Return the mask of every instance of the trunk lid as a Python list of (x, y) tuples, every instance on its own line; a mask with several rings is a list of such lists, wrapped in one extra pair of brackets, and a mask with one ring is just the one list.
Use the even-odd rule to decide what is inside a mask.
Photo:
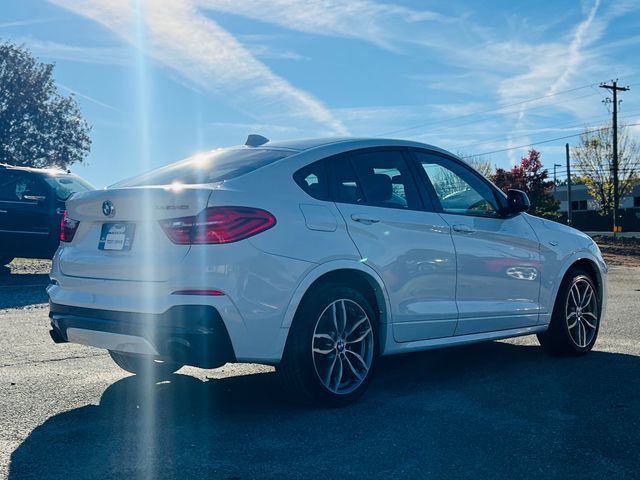
[(66, 203), (68, 217), (81, 222), (71, 243), (62, 243), (58, 261), (62, 274), (70, 276), (114, 280), (143, 281), (166, 281), (189, 250), (190, 245), (177, 245), (172, 243), (161, 227), (159, 221), (174, 218), (196, 215), (207, 206), (212, 189), (192, 186), (168, 187), (153, 186), (109, 189), (76, 194)]

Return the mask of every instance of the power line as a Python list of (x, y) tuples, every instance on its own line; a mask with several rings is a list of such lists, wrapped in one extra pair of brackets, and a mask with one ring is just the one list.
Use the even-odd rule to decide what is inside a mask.
[(432, 125), (436, 125), (455, 120), (472, 117), (472, 116), (481, 115), (501, 110), (507, 108), (533, 102), (563, 94), (577, 91), (598, 85), (594, 83), (550, 94), (521, 101), (485, 110), (462, 115), (451, 117), (445, 119), (414, 126), (380, 133), (374, 136), (381, 136), (390, 135), (427, 127)]
[[(499, 137), (493, 137), (485, 141), (479, 142), (472, 144), (460, 145), (449, 148), (449, 150), (454, 151), (467, 148), (494, 143), (501, 140), (513, 140), (513, 137), (507, 137), (501, 136)], [(640, 109), (625, 112), (628, 114), (618, 118), (623, 119), (632, 117), (636, 116), (630, 114), (633, 113), (640, 112)], [(565, 127), (566, 129), (581, 128), (585, 128), (585, 123), (581, 123)], [(565, 124), (557, 124), (546, 128), (550, 129), (562, 127)], [(528, 130), (517, 130), (513, 132), (523, 132)], [(535, 135), (539, 134), (534, 132), (528, 135)], [(601, 120), (594, 121), (588, 123), (596, 123)], [(526, 138), (526, 136), (516, 137), (517, 138)], [(606, 119), (610, 118), (607, 115)]]
[[(554, 142), (555, 141), (579, 136), (596, 132), (600, 130), (607, 130), (613, 127), (604, 127), (591, 130), (587, 130), (580, 133), (558, 137), (541, 141), (528, 143), (521, 145), (493, 151), (467, 155), (461, 158), (468, 158), (487, 155), (524, 148), (531, 146)], [(640, 125), (640, 123), (636, 123), (632, 124), (628, 124), (625, 126), (636, 126)]]
[[(518, 112), (520, 110), (512, 110), (503, 112), (479, 119), (475, 119), (461, 123), (459, 123), (452, 125), (443, 125), (429, 131), (428, 133), (432, 134), (435, 132), (468, 125), (476, 123), (485, 122), (489, 119), (502, 117), (502, 116)], [(553, 104), (557, 105), (570, 102), (581, 99), (595, 96), (600, 94), (597, 92), (577, 97), (573, 97), (563, 101)], [(545, 104), (536, 106), (522, 110), (529, 112), (549, 107), (551, 104)], [(425, 132), (413, 133), (415, 134), (404, 135), (404, 138), (410, 138), (426, 134)]]

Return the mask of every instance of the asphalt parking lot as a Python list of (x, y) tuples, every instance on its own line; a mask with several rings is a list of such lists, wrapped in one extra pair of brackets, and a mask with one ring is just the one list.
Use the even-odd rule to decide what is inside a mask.
[(582, 358), (562, 359), (546, 356), (533, 337), (428, 352), (385, 359), (371, 388), (358, 404), (338, 410), (315, 410), (292, 405), (284, 398), (271, 368), (255, 365), (229, 365), (213, 371), (183, 368), (168, 383), (148, 384), (119, 370), (103, 351), (75, 345), (55, 345), (49, 340), (44, 272), (2, 273), (0, 281), (0, 477), (12, 479), (199, 478), (247, 479), (258, 478), (563, 478), (640, 478), (640, 268), (613, 267), (610, 276), (609, 308), (594, 352)]

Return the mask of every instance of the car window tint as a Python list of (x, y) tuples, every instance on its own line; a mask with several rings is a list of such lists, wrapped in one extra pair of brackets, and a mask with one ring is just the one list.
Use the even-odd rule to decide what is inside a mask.
[(350, 157), (361, 184), (367, 204), (377, 206), (396, 208), (408, 208), (415, 209), (420, 208), (417, 190), (412, 176), (401, 152), (397, 151), (381, 151), (376, 150), (367, 152), (355, 153)]
[(0, 201), (4, 200), (7, 201), (13, 201), (17, 200), (16, 194), (16, 187), (15, 183), (16, 179), (16, 175), (9, 172), (0, 172)]
[(328, 176), (325, 161), (318, 161), (298, 171), (294, 175), (294, 179), (301, 188), (312, 197), (321, 200), (329, 200)]
[(139, 186), (182, 184), (200, 184), (213, 183), (233, 179), (296, 153), (290, 151), (241, 147), (216, 150), (212, 152), (203, 153), (127, 180), (114, 184), (109, 188)]
[(491, 188), (473, 172), (458, 164), (438, 156), (421, 153), (415, 154), (431, 183), (442, 208), (443, 212), (468, 215), (495, 217), (499, 215), (499, 208), (494, 194)]
[[(25, 197), (34, 196), (44, 197), (47, 193), (45, 186), (37, 177), (33, 176), (23, 176), (21, 180), (19, 180), (19, 185), (22, 190), (19, 197), (21, 200), (30, 201), (34, 199), (25, 198)], [(17, 188), (16, 194), (18, 194), (18, 190)]]
[(46, 192), (43, 186), (35, 178), (22, 174), (17, 174), (5, 173), (0, 179), (0, 200), (9, 201), (21, 201), (30, 202), (34, 200), (24, 197), (27, 196), (45, 196)]
[(58, 198), (62, 200), (67, 200), (73, 193), (89, 191), (94, 189), (91, 185), (78, 177), (74, 177), (69, 175), (63, 176), (52, 176), (44, 177), (45, 181), (53, 188)]
[(335, 201), (343, 203), (364, 203), (364, 198), (361, 187), (354, 171), (346, 155), (335, 159), (331, 164), (333, 176), (335, 193)]

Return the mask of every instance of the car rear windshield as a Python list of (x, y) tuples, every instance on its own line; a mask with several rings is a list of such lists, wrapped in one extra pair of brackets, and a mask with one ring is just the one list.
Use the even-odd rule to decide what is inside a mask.
[(69, 175), (62, 176), (48, 176), (44, 177), (45, 181), (54, 189), (57, 197), (62, 200), (67, 200), (73, 193), (94, 190), (95, 188), (90, 184), (81, 178)]
[(127, 180), (114, 184), (110, 188), (145, 186), (177, 184), (200, 184), (213, 183), (231, 179), (248, 173), (295, 153), (290, 151), (280, 150), (245, 148), (233, 148), (231, 149), (221, 149), (211, 152), (203, 153)]

